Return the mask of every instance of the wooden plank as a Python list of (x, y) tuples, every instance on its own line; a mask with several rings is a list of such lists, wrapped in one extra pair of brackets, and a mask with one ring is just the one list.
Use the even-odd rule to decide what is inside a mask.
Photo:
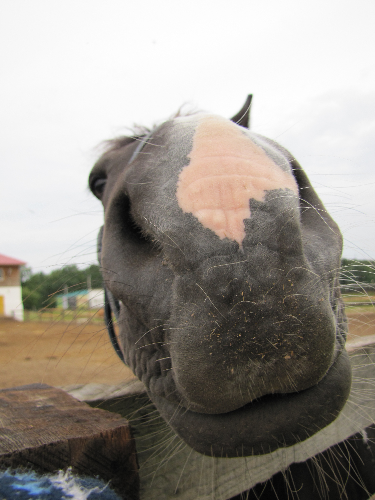
[(353, 382), (350, 398), (338, 418), (327, 427), (310, 438), (294, 446), (280, 449), (268, 455), (239, 458), (213, 458), (204, 456), (194, 451), (180, 439), (160, 416), (148, 397), (144, 388), (138, 380), (124, 386), (87, 385), (71, 387), (72, 392), (76, 397), (89, 400), (90, 405), (102, 407), (121, 414), (129, 419), (136, 436), (141, 483), (141, 500), (158, 500), (162, 498), (166, 500), (225, 500), (246, 490), (260, 482), (264, 482), (276, 473), (286, 469), (291, 463), (304, 461), (356, 433), (375, 422), (375, 344), (371, 338), (363, 338), (360, 343), (348, 345), (353, 371)]
[(75, 399), (64, 391), (42, 384), (34, 384), (0, 391), (0, 468), (9, 468), (26, 467), (42, 473), (51, 472), (72, 467), (72, 471), (81, 475), (98, 476), (110, 484), (121, 495), (134, 500), (139, 499), (139, 478), (135, 444), (128, 421), (119, 415), (99, 409), (95, 409)]

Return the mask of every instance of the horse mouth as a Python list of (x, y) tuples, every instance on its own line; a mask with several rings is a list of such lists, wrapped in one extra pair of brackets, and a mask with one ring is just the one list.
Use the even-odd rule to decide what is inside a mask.
[(267, 454), (277, 449), (294, 445), (312, 436), (335, 420), (344, 406), (349, 395), (351, 384), (351, 373), (349, 357), (344, 349), (338, 355), (323, 379), (313, 387), (294, 393), (266, 395), (228, 413), (216, 414), (198, 413), (150, 392), (149, 395), (162, 416), (181, 438), (196, 451), (205, 455), (219, 457), (235, 457)]

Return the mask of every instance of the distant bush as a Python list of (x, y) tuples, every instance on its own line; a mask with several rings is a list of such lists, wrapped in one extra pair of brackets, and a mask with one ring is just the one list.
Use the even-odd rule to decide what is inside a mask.
[(48, 274), (41, 272), (33, 274), (30, 268), (26, 268), (22, 274), (22, 292), (24, 308), (28, 310), (38, 310), (47, 307), (56, 307), (56, 295), (63, 293), (66, 286), (69, 292), (88, 289), (88, 278), (91, 277), (91, 288), (101, 288), (103, 282), (99, 266), (92, 265), (82, 270), (75, 265), (71, 265), (55, 270)]
[(359, 289), (373, 288), (375, 285), (375, 261), (371, 260), (360, 260), (342, 259), (341, 265), (340, 284), (343, 289)]

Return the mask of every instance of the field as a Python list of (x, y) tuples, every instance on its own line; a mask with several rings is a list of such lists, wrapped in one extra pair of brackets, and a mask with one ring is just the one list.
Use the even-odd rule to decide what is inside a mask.
[(96, 383), (116, 384), (133, 376), (130, 370), (119, 360), (112, 347), (103, 324), (75, 322), (68, 323), (58, 322), (20, 322), (4, 319), (0, 319), (0, 388), (4, 388), (39, 382), (46, 383), (55, 386), (64, 386), (73, 384)]
[[(45, 383), (56, 386), (64, 386), (73, 384), (96, 383), (115, 384), (127, 380), (133, 376), (130, 370), (122, 364), (114, 352), (103, 324), (99, 323), (85, 323), (81, 318), (77, 321), (66, 322), (50, 321), (37, 322), (33, 321), (18, 322), (4, 319), (0, 320), (0, 388), (4, 388), (39, 382)], [(349, 319), (349, 341), (355, 341), (358, 337), (375, 334), (375, 311), (373, 306), (349, 306), (347, 311)]]

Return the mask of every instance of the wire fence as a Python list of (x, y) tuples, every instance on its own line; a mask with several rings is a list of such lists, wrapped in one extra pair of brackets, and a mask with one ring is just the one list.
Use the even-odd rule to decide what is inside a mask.
[(99, 309), (75, 308), (77, 309), (48, 308), (36, 311), (26, 310), (24, 312), (24, 321), (45, 322), (63, 322), (70, 323), (74, 322), (79, 323), (103, 323), (104, 312), (103, 308)]

